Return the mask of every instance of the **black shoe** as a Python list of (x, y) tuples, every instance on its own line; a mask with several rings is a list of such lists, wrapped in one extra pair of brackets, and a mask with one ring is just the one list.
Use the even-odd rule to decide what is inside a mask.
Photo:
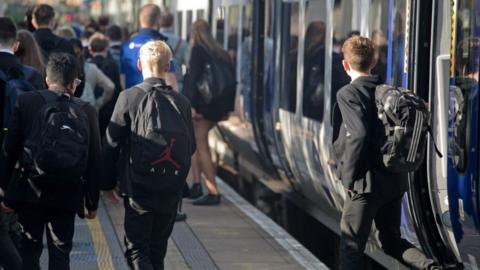
[(192, 199), (196, 199), (202, 196), (203, 194), (202, 187), (200, 183), (195, 183), (191, 186), (189, 194), (190, 192), (189, 198)]
[(207, 194), (202, 197), (198, 199), (193, 202), (193, 205), (216, 205), (220, 204), (220, 195)]
[(185, 221), (187, 219), (187, 215), (185, 213), (181, 212), (177, 212), (176, 219), (175, 217), (175, 222)]

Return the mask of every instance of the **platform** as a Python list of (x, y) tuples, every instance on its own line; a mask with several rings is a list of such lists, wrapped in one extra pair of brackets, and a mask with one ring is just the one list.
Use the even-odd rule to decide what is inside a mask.
[[(183, 209), (188, 215), (186, 222), (177, 222), (170, 240), (164, 269), (182, 270), (191, 269), (213, 270), (218, 269), (281, 269), (289, 270), (298, 269), (329, 269), (280, 227), (242, 198), (226, 184), (218, 179), (218, 183), (222, 196), (222, 203), (218, 206), (193, 206), (189, 200), (184, 200)], [(97, 219), (88, 221), (77, 219), (75, 227), (74, 247), (71, 257), (72, 270), (91, 270), (128, 269), (123, 256), (123, 203), (113, 204), (107, 200), (101, 200)], [(42, 268), (47, 268), (47, 252), (45, 247), (41, 260)]]

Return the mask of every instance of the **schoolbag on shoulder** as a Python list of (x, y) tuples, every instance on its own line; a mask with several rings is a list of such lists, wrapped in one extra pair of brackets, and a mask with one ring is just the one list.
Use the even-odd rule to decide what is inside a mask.
[[(401, 173), (412, 172), (418, 169), (423, 162), (427, 143), (427, 135), (430, 131), (430, 113), (427, 108), (425, 101), (407, 89), (386, 85), (378, 85), (375, 91), (375, 101), (379, 118), (383, 124), (382, 128), (385, 136), (382, 141), (380, 148), (383, 158), (383, 165), (389, 171), (396, 173)], [(436, 148), (437, 154), (441, 155)]]
[(37, 125), (38, 134), (32, 139), (27, 140), (25, 144), (23, 161), (25, 169), (36, 183), (55, 186), (68, 185), (73, 182), (78, 182), (86, 172), (88, 160), (90, 128), (89, 121), (87, 116), (83, 109), (84, 103), (67, 94), (58, 95), (44, 91), (39, 91), (46, 104), (40, 109), (36, 123)]
[(217, 57), (211, 57), (211, 60), (205, 64), (201, 78), (196, 84), (198, 90), (205, 104), (217, 104), (217, 102), (223, 102), (221, 103), (230, 102), (231, 104), (231, 108), (232, 110), (236, 91), (236, 81), (234, 72), (230, 63)]
[(138, 87), (147, 93), (141, 100), (138, 106), (137, 112), (132, 124), (132, 131), (129, 145), (130, 147), (129, 167), (130, 179), (132, 185), (154, 193), (180, 193), (184, 186), (190, 168), (191, 156), (189, 149), (191, 149), (192, 138), (190, 138), (187, 121), (177, 105), (173, 94), (173, 90), (164, 84), (151, 85), (146, 83), (142, 83)]
[(6, 74), (0, 70), (0, 80), (4, 86), (3, 103), (3, 111), (2, 128), (4, 129), (8, 128), (9, 122), (15, 106), (18, 96), (26, 92), (34, 91), (36, 90), (27, 80), (28, 76), (29, 78), (33, 72), (31, 67), (24, 66), (23, 70), (23, 74)]

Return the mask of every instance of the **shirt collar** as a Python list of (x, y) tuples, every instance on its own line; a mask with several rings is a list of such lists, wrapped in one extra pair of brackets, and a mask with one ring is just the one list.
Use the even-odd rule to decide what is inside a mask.
[(13, 50), (4, 48), (2, 48), (4, 49), (0, 48), (0, 52), (7, 53), (11, 55), (15, 55), (14, 54)]

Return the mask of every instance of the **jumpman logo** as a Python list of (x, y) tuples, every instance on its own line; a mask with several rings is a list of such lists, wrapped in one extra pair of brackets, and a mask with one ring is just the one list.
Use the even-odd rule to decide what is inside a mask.
[(175, 142), (175, 140), (176, 139), (172, 138), (170, 143), (166, 148), (161, 154), (159, 159), (152, 162), (151, 165), (156, 165), (162, 162), (167, 161), (171, 163), (176, 169), (180, 169), (181, 167), (178, 163), (174, 161), (171, 155), (171, 152)]

